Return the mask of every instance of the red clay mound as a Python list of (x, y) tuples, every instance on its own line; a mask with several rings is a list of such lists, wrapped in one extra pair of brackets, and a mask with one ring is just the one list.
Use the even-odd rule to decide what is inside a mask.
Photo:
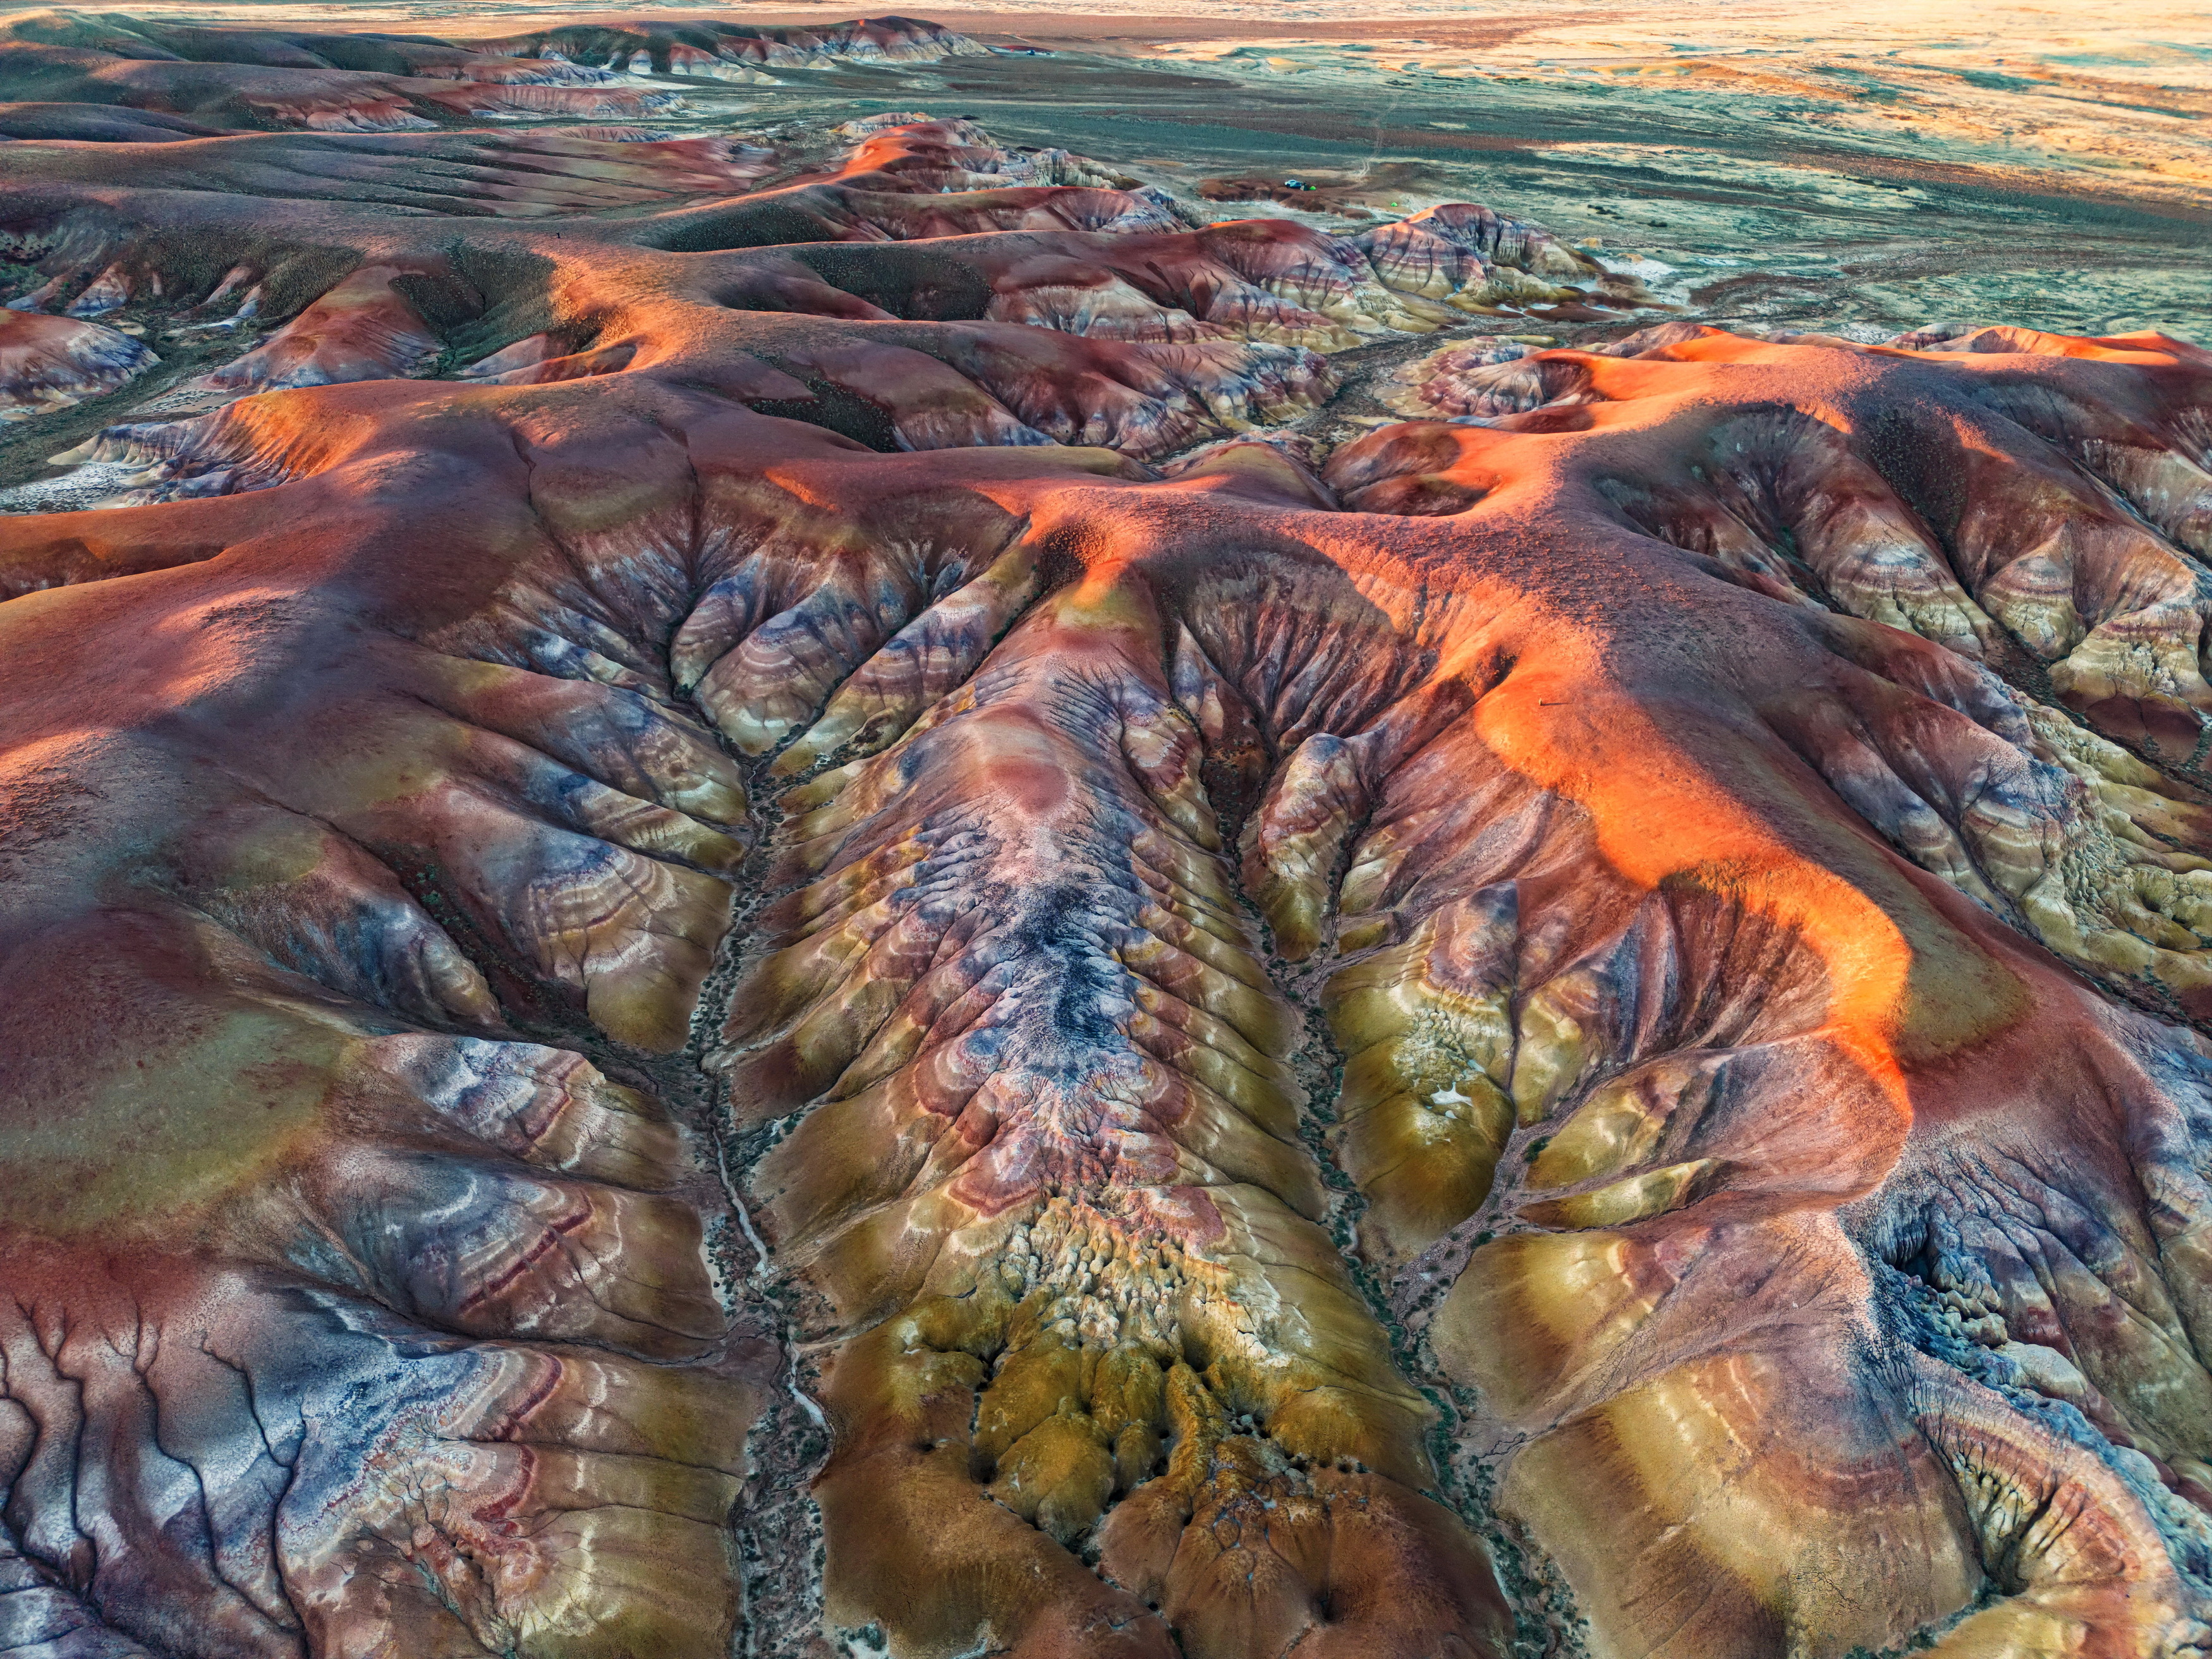
[[(1336, 352), (1522, 308), (1626, 303), (1590, 258), (1489, 209), (1449, 207), (1345, 240), (1274, 221), (1220, 224), (1103, 165), (896, 115), (813, 149), (457, 134), (9, 144), (0, 227), (27, 275), (0, 359), (14, 400), (106, 396), (119, 416), (85, 452), (112, 504), (0, 522), (0, 1631), (25, 1655), (1068, 1656), (2187, 1655), (2212, 1644), (2212, 803), (2203, 633), (2212, 581), (2212, 359), (2155, 335), (2084, 341), (2001, 328), (1865, 346), (1667, 325), (1587, 350), (1454, 338), (1390, 384), (1413, 419), (1328, 453), (1283, 428), (1334, 394)], [(958, 49), (932, 26), (891, 21), (815, 35), (700, 25), (553, 31), (501, 52), (640, 52)], [(121, 20), (73, 19), (59, 51), (319, 76), (302, 36), (139, 30), (173, 58), (129, 58)], [(231, 341), (228, 361), (134, 403), (132, 338), (89, 317)]]

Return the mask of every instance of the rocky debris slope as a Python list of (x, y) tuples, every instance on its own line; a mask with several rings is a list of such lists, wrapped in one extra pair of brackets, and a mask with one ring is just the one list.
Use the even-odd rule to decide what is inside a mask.
[[(2212, 1651), (2212, 805), (2201, 594), (2212, 549), (2212, 359), (2173, 340), (1946, 331), (1875, 347), (1661, 325), (1585, 350), (1455, 340), (1388, 388), (1413, 414), (1331, 453), (1286, 428), (1332, 397), (1342, 351), (1486, 319), (1629, 302), (1587, 256), (1484, 208), (1445, 207), (1346, 240), (1275, 220), (1218, 224), (1102, 164), (895, 113), (810, 148), (486, 135), (245, 135), (0, 145), (0, 221), (19, 278), (0, 366), (27, 420), (56, 394), (125, 413), (84, 447), (108, 505), (0, 517), (0, 1631), (24, 1655), (1298, 1655), (2193, 1654)], [(223, 341), (211, 368), (153, 392), (125, 326)]]

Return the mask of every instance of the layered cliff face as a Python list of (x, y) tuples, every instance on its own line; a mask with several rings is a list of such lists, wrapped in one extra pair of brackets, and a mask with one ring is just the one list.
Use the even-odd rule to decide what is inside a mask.
[[(2203, 630), (2212, 588), (2212, 356), (2155, 335), (2087, 341), (1994, 327), (1866, 345), (1627, 317), (1635, 287), (1527, 223), (1450, 204), (1356, 236), (1204, 214), (1102, 163), (900, 114), (787, 145), (550, 131), (223, 132), (5, 145), (0, 222), (19, 269), (0, 376), (21, 420), (113, 416), (0, 526), (0, 1634), (26, 1656), (2162, 1656), (2212, 1651), (2212, 801)], [(897, 19), (809, 38), (609, 26), (463, 49), (75, 20), (67, 51), (314, 76), (616, 64), (690, 52), (957, 52), (957, 38)], [(1299, 432), (1373, 346), (1474, 325), (1371, 386), (1407, 419), (1333, 449)], [(1505, 334), (1608, 312), (1576, 349)]]

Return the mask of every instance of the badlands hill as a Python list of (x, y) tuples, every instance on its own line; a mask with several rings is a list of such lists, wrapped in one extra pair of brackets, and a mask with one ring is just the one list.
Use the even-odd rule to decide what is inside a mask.
[(1725, 331), (1668, 310), (1604, 251), (1468, 203), (1276, 209), (898, 107), (839, 125), (669, 136), (651, 123), (701, 89), (981, 56), (967, 37), (896, 17), (820, 27), (620, 19), (450, 40), (40, 13), (0, 25), (5, 461), (0, 601), (0, 1650), (27, 1659), (703, 1659), (722, 1655), (1123, 1659), (2187, 1656), (2212, 1643), (2212, 356), (2174, 338), (1945, 326), (1890, 338)]

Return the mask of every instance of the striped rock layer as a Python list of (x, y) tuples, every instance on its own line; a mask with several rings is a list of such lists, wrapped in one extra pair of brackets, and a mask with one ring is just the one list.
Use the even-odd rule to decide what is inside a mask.
[[(208, 413), (118, 422), (91, 448), (138, 470), (111, 505), (0, 521), (0, 1633), (28, 1656), (2183, 1656), (2212, 1650), (2212, 820), (2203, 638), (2212, 526), (2212, 358), (2156, 335), (2085, 341), (2000, 329), (1872, 347), (1663, 325), (1588, 350), (1443, 349), (1395, 383), (1419, 413), (1328, 456), (1250, 436), (1328, 398), (1342, 346), (1606, 289), (1583, 258), (1486, 209), (1443, 209), (1352, 241), (1270, 221), (1207, 227), (1096, 164), (898, 117), (845, 133), (834, 156), (693, 149), (608, 175), (591, 140), (477, 144), (466, 189), (418, 166), (428, 137), (313, 142), (331, 168), (256, 192), (264, 133), (205, 141), (195, 191), (27, 161), (0, 202), (33, 317), (204, 318), (233, 331)], [(656, 197), (534, 198), (562, 234), (478, 204), (556, 179)], [(416, 193), (406, 215), (339, 207), (377, 179)]]

